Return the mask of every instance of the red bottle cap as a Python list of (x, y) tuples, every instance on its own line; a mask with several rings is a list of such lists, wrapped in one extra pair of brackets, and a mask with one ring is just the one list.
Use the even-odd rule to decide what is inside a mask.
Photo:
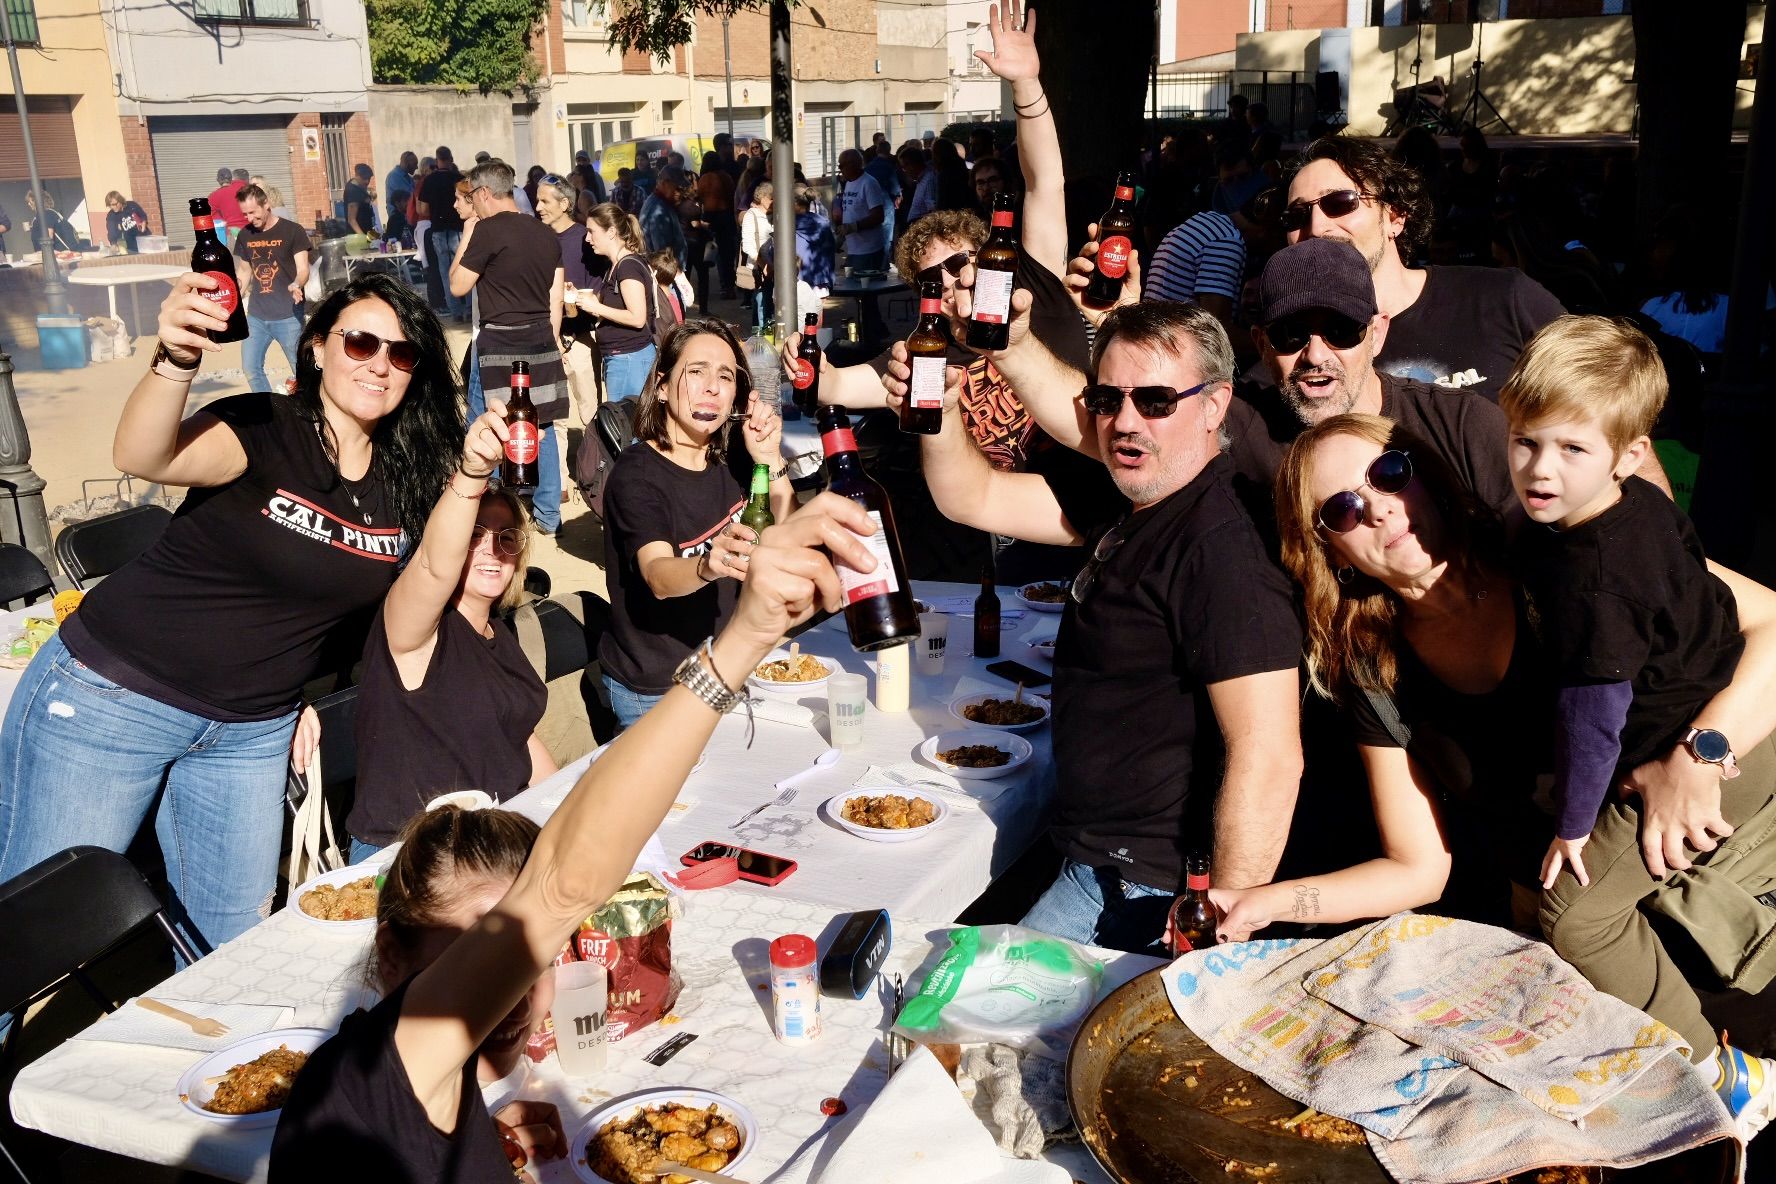
[(798, 934), (791, 934), (779, 938), (770, 943), (769, 952), (770, 961), (773, 966), (792, 968), (811, 965), (815, 962), (817, 955), (816, 945), (811, 938)]

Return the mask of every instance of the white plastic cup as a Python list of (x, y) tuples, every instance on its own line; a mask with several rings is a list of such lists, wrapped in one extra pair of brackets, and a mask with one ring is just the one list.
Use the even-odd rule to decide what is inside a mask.
[(884, 712), (905, 712), (909, 710), (913, 643), (891, 645), (877, 652), (875, 706)]
[(587, 1078), (602, 1072), (606, 1065), (608, 1045), (606, 1027), (608, 996), (607, 970), (602, 963), (577, 961), (555, 966), (556, 996), (551, 1012), (555, 1029), (557, 1058), (563, 1072), (570, 1078)]
[(565, 306), (572, 307), (576, 306), (578, 301), (578, 294), (577, 289), (570, 287), (564, 287), (562, 298)]
[(835, 673), (829, 677), (827, 684), (830, 742), (836, 749), (856, 748), (863, 740), (867, 682), (863, 674)]
[(920, 675), (939, 675), (943, 673), (946, 655), (949, 618), (945, 613), (928, 612), (920, 614), (920, 637), (911, 644), (916, 647), (916, 669)]

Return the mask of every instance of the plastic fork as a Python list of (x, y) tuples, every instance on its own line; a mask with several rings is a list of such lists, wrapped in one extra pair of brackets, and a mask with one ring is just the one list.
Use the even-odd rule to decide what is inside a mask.
[(798, 790), (792, 787), (781, 791), (777, 797), (758, 806), (730, 825), (729, 829), (736, 829), (758, 814), (774, 806), (781, 806), (789, 804), (797, 796)]
[(230, 1029), (220, 1021), (191, 1014), (156, 1000), (140, 996), (136, 1001), (137, 1005), (148, 1011), (164, 1016), (186, 1025), (197, 1035), (214, 1038), (226, 1035)]

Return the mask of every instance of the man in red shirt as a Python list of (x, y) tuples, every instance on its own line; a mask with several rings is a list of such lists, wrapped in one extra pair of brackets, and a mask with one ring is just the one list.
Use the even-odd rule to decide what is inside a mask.
[(228, 245), (235, 234), (247, 224), (235, 193), (242, 185), (234, 179), (234, 170), (220, 167), (217, 171), (218, 187), (207, 196), (214, 219), (218, 225), (218, 236), (224, 246)]

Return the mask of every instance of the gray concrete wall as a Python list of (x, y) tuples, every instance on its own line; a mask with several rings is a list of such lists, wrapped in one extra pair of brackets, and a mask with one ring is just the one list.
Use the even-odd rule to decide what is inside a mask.
[(513, 98), (502, 92), (461, 94), (449, 87), (374, 85), (369, 92), (369, 113), (377, 177), (382, 178), (396, 165), (402, 152), (410, 150), (422, 158), (441, 145), (448, 146), (464, 172), (472, 165), (476, 151), (484, 150), (511, 163), (516, 158), (512, 120)]

